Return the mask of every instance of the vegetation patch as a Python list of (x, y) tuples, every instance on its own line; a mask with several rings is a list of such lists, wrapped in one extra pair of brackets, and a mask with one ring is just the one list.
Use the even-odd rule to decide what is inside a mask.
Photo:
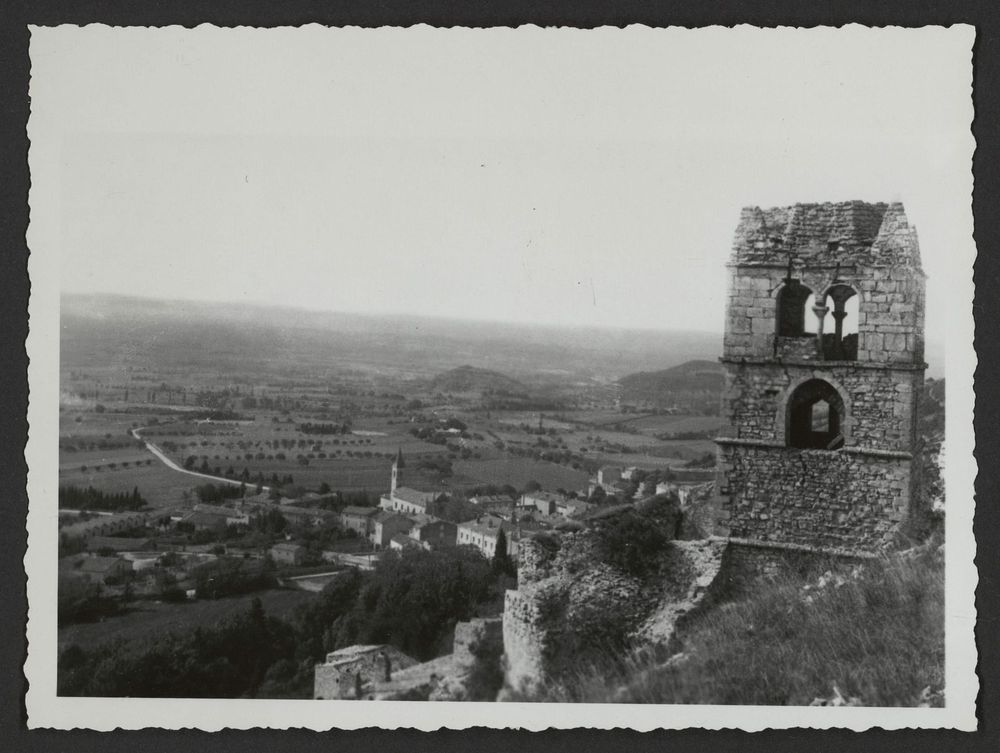
[(941, 703), (944, 679), (944, 573), (942, 551), (928, 549), (915, 556), (897, 556), (861, 567), (845, 575), (830, 574), (807, 583), (791, 573), (756, 590), (751, 598), (710, 608), (684, 626), (681, 640), (683, 651), (669, 661), (650, 653), (624, 655), (608, 652), (600, 659), (582, 658), (561, 680), (546, 687), (533, 700), (558, 701), (701, 704), (806, 705), (839, 696), (868, 706), (909, 706)]

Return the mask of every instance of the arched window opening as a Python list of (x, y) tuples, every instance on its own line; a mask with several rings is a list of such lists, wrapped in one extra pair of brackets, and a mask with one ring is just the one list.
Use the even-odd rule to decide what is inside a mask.
[(809, 288), (801, 284), (798, 280), (790, 279), (780, 290), (777, 297), (777, 313), (776, 317), (777, 333), (778, 337), (802, 337), (806, 335), (805, 322), (807, 314), (806, 303), (812, 292)]
[(823, 360), (853, 361), (857, 359), (859, 310), (857, 293), (850, 286), (838, 284), (828, 290), (824, 299), (818, 303), (819, 297), (811, 294), (805, 303), (806, 319), (805, 332), (821, 339), (821, 351)]
[(812, 379), (799, 386), (791, 395), (787, 410), (787, 428), (786, 445), (798, 448), (836, 450), (844, 445), (844, 437), (842, 431), (845, 418), (845, 406), (838, 392), (828, 383), (820, 379)]

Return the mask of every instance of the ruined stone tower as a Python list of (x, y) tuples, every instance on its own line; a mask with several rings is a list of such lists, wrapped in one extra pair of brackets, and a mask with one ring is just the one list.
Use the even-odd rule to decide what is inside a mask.
[(738, 542), (844, 553), (873, 553), (885, 545), (901, 522), (916, 512), (920, 495), (918, 408), (924, 373), (924, 279), (916, 236), (899, 204), (853, 202), (830, 204), (805, 204), (763, 210), (753, 206), (742, 211), (729, 263), (730, 281), (723, 358), (727, 381), (721, 408), (726, 423), (717, 440), (717, 532)]

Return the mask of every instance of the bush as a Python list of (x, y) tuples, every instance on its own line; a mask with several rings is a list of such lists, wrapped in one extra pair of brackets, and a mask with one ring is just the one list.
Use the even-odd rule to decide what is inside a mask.
[(632, 510), (628, 510), (596, 525), (598, 551), (604, 561), (619, 568), (630, 575), (641, 577), (658, 568), (665, 550), (672, 538), (645, 516), (641, 516)]
[(498, 638), (493, 640), (482, 638), (469, 648), (475, 660), (466, 682), (466, 692), (467, 700), (474, 701), (495, 701), (504, 683), (504, 674), (502, 660), (504, 651), (502, 640)]

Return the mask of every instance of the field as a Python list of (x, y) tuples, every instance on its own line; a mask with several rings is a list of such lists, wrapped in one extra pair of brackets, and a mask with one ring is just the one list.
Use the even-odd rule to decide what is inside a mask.
[(75, 643), (86, 649), (113, 639), (142, 640), (151, 637), (156, 637), (173, 630), (185, 630), (199, 626), (213, 626), (226, 617), (248, 609), (252, 597), (260, 598), (266, 612), (275, 616), (285, 616), (292, 612), (294, 608), (315, 598), (315, 594), (296, 589), (274, 589), (249, 595), (198, 601), (185, 604), (169, 604), (153, 602), (145, 602), (123, 615), (105, 619), (101, 622), (77, 624), (62, 628), (57, 632), (60, 648)]
[(124, 469), (81, 472), (78, 466), (73, 466), (66, 470), (60, 469), (60, 485), (74, 485), (80, 487), (92, 486), (97, 489), (109, 493), (130, 492), (136, 487), (152, 508), (167, 508), (180, 505), (184, 502), (184, 492), (189, 491), (205, 480), (171, 470), (147, 452), (148, 458), (153, 460), (152, 465), (146, 465)]
[(467, 460), (459, 461), (454, 464), (455, 472), (480, 482), (500, 485), (509, 484), (521, 490), (530, 481), (535, 480), (546, 489), (562, 488), (568, 491), (586, 489), (589, 476), (586, 472), (580, 471), (561, 465), (518, 458), (505, 458), (494, 460)]

